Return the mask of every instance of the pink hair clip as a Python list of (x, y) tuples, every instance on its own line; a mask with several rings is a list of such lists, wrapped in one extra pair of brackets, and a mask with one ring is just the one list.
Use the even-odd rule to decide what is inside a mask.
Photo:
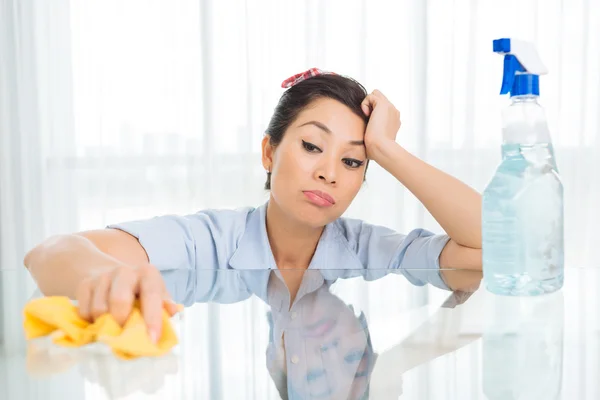
[(299, 83), (300, 82), (313, 77), (321, 75), (325, 75), (329, 74), (333, 75), (337, 75), (336, 73), (324, 71), (317, 68), (311, 68), (306, 71), (301, 73), (296, 74), (284, 80), (281, 85), (282, 88), (289, 88)]

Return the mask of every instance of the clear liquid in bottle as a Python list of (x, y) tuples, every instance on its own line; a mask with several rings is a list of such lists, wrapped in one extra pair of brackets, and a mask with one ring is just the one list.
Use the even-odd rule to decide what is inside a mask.
[(554, 292), (562, 287), (564, 278), (563, 201), (563, 188), (557, 170), (551, 143), (522, 144), (513, 143), (502, 145), (502, 161), (494, 176), (484, 191), (482, 228), (484, 279), (487, 289), (493, 293), (503, 295), (537, 295)]

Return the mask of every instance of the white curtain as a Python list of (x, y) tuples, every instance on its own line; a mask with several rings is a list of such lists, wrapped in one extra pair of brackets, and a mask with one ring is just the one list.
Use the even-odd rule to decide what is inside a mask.
[[(417, 155), (482, 191), (500, 159), (500, 111), (509, 99), (499, 97), (503, 59), (491, 51), (493, 38), (516, 37), (534, 41), (551, 74), (541, 78), (541, 101), (546, 108), (566, 195), (566, 256), (568, 268), (593, 267), (595, 235), (600, 219), (598, 207), (600, 192), (600, 0), (454, 0), (246, 1), (160, 0), (2, 0), (0, 5), (0, 269), (19, 269), (25, 251), (48, 235), (102, 227), (109, 223), (168, 213), (188, 213), (209, 207), (227, 208), (260, 204), (268, 198), (262, 188), (265, 177), (260, 161), (260, 141), (280, 94), (282, 79), (313, 66), (352, 76), (364, 84), (368, 90), (381, 89), (403, 113), (398, 141)], [(438, 232), (440, 228), (414, 197), (382, 169), (372, 165), (364, 188), (346, 214), (404, 231), (420, 226)], [(15, 307), (34, 286), (24, 277), (17, 284), (0, 286), (5, 340), (17, 334), (6, 325), (6, 319), (19, 317)], [(422, 304), (428, 297), (403, 282), (406, 304)], [(432, 288), (428, 298), (444, 296)]]

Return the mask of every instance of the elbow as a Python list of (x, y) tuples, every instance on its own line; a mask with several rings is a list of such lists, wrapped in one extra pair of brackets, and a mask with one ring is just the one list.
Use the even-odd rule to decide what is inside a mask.
[(483, 273), (479, 271), (459, 270), (454, 269), (452, 270), (443, 270), (441, 274), (442, 278), (448, 289), (454, 292), (472, 293), (478, 290), (483, 277)]
[(482, 248), (469, 247), (461, 246), (462, 250), (462, 255), (461, 259), (462, 259), (461, 263), (464, 265), (464, 269), (472, 271), (481, 272), (482, 270)]
[(459, 244), (453, 240), (450, 240), (441, 252), (439, 259), (440, 267), (444, 269), (469, 270), (472, 271), (482, 271), (482, 250), (478, 248), (467, 247)]
[(23, 261), (23, 265), (31, 272), (33, 267), (39, 263), (44, 258), (48, 251), (53, 249), (60, 245), (69, 235), (56, 235), (50, 237), (34, 247), (27, 252), (24, 257)]
[(472, 293), (478, 290), (480, 286), (483, 277), (481, 272), (477, 271), (461, 271), (463, 272), (459, 278), (455, 280), (454, 284), (450, 287), (453, 291), (457, 291), (465, 293)]
[(451, 240), (444, 249), (440, 256), (440, 267), (442, 271), (443, 280), (451, 291), (474, 292), (479, 288), (483, 276), (482, 271), (482, 250), (474, 248), (463, 246)]
[(41, 243), (36, 246), (28, 251), (25, 255), (23, 261), (23, 266), (29, 270), (31, 270), (32, 265), (37, 258), (39, 258), (39, 255), (42, 251), (43, 243)]
[(33, 248), (26, 253), (23, 260), (23, 264), (25, 267), (25, 268), (29, 269), (29, 266), (33, 257), (34, 257), (34, 252), (36, 249), (37, 248)]

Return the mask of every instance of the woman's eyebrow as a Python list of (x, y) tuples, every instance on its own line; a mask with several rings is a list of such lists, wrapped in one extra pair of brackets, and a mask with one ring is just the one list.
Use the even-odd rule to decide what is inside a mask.
[[(307, 125), (313, 125), (319, 128), (326, 133), (331, 134), (332, 134), (332, 131), (324, 124), (320, 122), (316, 121), (309, 121), (305, 123), (299, 126), (299, 127), (303, 127)], [(357, 145), (364, 146), (364, 141), (362, 140), (352, 140), (348, 142), (352, 145)]]

